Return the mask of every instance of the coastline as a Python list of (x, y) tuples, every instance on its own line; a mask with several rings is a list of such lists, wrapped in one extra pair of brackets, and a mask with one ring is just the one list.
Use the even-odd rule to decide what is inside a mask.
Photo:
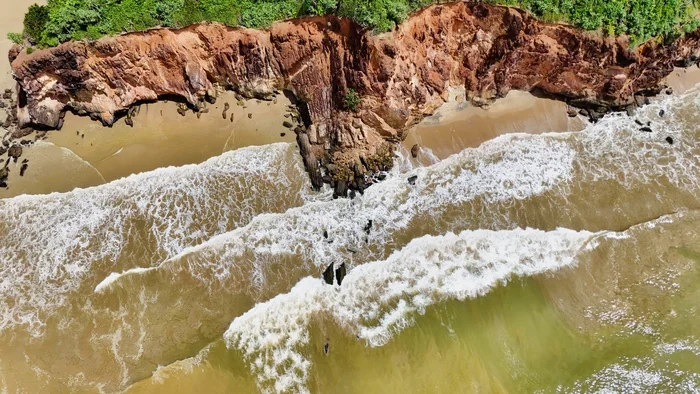
[[(36, 194), (92, 186), (132, 174), (167, 166), (199, 163), (224, 151), (250, 145), (295, 141), (295, 132), (283, 126), (285, 112), (292, 104), (283, 94), (276, 94), (273, 102), (249, 99), (239, 102), (242, 97), (231, 91), (218, 91), (218, 100), (204, 111), (197, 107), (180, 117), (176, 103), (160, 101), (140, 105), (132, 127), (126, 124), (127, 118), (122, 117), (108, 129), (87, 117), (66, 113), (61, 130), (31, 134), (17, 140), (37, 138), (45, 141), (40, 148), (25, 146), (22, 161), (10, 162), (9, 189), (0, 189), (0, 199), (24, 193)], [(580, 130), (587, 123), (581, 116), (567, 117), (567, 105), (564, 101), (541, 98), (520, 90), (512, 90), (489, 105), (475, 106), (472, 98), (463, 90), (446, 98), (444, 104), (428, 111), (431, 115), (398, 135), (405, 137), (400, 145), (408, 153), (414, 145), (430, 149), (433, 156), (418, 158), (415, 163), (427, 164), (505, 133), (514, 132), (536, 133)], [(682, 92), (700, 81), (700, 73), (696, 66), (685, 69), (676, 68), (669, 76), (666, 83), (676, 92)], [(341, 117), (340, 121), (350, 128), (350, 142), (342, 131), (332, 148), (342, 153), (357, 148), (358, 141), (353, 134), (356, 119)], [(13, 83), (7, 64), (3, 62), (1, 71), (5, 74), (6, 84)], [(376, 144), (381, 137), (370, 135), (362, 144)], [(11, 11), (18, 13), (11, 20), (17, 22), (24, 11), (21, 5)], [(316, 157), (323, 157), (322, 151), (328, 147), (327, 141), (324, 146), (315, 146)], [(230, 104), (226, 119), (220, 116), (225, 102)], [(18, 176), (25, 160), (29, 160), (24, 176)], [(6, 24), (7, 28), (21, 28), (21, 24)], [(360, 128), (366, 137), (366, 124)], [(401, 26), (402, 34), (406, 34), (407, 27)], [(3, 38), (2, 45), (9, 45), (9, 41)], [(233, 123), (229, 117), (232, 113), (234, 117)]]
[[(69, 42), (56, 47), (24, 55), (16, 46), (10, 56), (21, 96), (26, 95), (27, 101), (17, 109), (18, 124), (60, 129), (66, 110), (81, 114), (111, 125), (141, 103), (165, 98), (181, 100), (196, 113), (217, 89), (233, 90), (246, 99), (269, 99), (283, 91), (290, 96), (304, 122), (296, 131), (303, 159), (315, 190), (329, 183), (338, 196), (345, 196), (350, 188), (361, 191), (370, 184), (363, 177), (391, 167), (393, 144), (402, 140), (408, 130), (442, 106), (450, 88), (464, 87), (466, 101), (477, 106), (489, 105), (513, 91), (527, 91), (568, 103), (570, 113), (580, 110), (594, 121), (609, 111), (631, 111), (665, 88), (661, 82), (677, 64), (691, 65), (698, 60), (700, 31), (691, 32), (675, 40), (672, 45), (662, 45), (652, 40), (630, 50), (626, 37), (604, 37), (569, 26), (542, 22), (523, 10), (480, 3), (457, 3), (433, 5), (415, 13), (392, 33), (373, 36), (350, 20), (329, 16), (277, 22), (268, 30), (230, 28), (216, 24), (199, 24), (180, 29), (157, 29), (87, 42)], [(355, 94), (354, 105), (347, 102), (349, 93)], [(34, 78), (39, 71), (45, 78)]]

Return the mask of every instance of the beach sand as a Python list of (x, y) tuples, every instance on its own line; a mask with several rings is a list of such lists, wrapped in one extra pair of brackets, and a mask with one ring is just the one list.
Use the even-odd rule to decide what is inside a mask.
[[(131, 174), (152, 170), (160, 167), (175, 166), (202, 162), (225, 151), (252, 145), (260, 145), (278, 142), (295, 142), (295, 133), (282, 125), (289, 100), (280, 94), (274, 102), (247, 100), (244, 107), (239, 106), (232, 92), (222, 92), (215, 104), (208, 105), (209, 113), (204, 113), (198, 118), (194, 112), (188, 111), (184, 117), (177, 113), (176, 103), (160, 102), (142, 105), (139, 114), (133, 118), (135, 127), (128, 126), (123, 118), (110, 128), (106, 128), (88, 118), (67, 114), (63, 129), (49, 133), (47, 141), (69, 149), (96, 168), (108, 182)], [(231, 106), (224, 119), (222, 114), (226, 102)]]
[(432, 116), (425, 119), (411, 130), (402, 144), (402, 148), (409, 152), (415, 143), (422, 149), (415, 162), (426, 165), (438, 159), (443, 159), (464, 149), (477, 147), (482, 143), (503, 134), (516, 132), (536, 134), (546, 132), (578, 131), (585, 127), (586, 121), (581, 117), (568, 118), (566, 103), (536, 97), (529, 93), (520, 91), (512, 91), (504, 98), (498, 100), (487, 108), (473, 107), (463, 100), (463, 94), (456, 89), (450, 95), (450, 99)]
[[(19, 161), (9, 164), (8, 189), (0, 189), (0, 199), (25, 194), (60, 192), (97, 185), (130, 175), (163, 167), (199, 163), (226, 151), (246, 146), (295, 141), (295, 133), (282, 125), (289, 100), (281, 94), (275, 102), (249, 100), (239, 107), (233, 92), (222, 92), (216, 103), (209, 105), (209, 112), (197, 117), (191, 110), (183, 117), (177, 113), (177, 103), (161, 102), (142, 105), (132, 128), (122, 119), (109, 129), (86, 117), (67, 114), (62, 130), (48, 132), (45, 141), (26, 147)], [(446, 104), (411, 130), (400, 148), (407, 152), (417, 143), (422, 151), (413, 163), (429, 164), (466, 148), (475, 147), (488, 140), (503, 134), (516, 132), (531, 133), (573, 131), (583, 129), (587, 121), (582, 117), (568, 118), (565, 103), (535, 97), (525, 92), (514, 91), (485, 109), (471, 106), (464, 101), (463, 94), (455, 90)], [(7, 4), (0, 18), (0, 53), (7, 53), (12, 44), (6, 37), (8, 31), (21, 32), (23, 16), (29, 6), (34, 3), (45, 4), (45, 0), (17, 0)], [(677, 69), (668, 77), (668, 83), (678, 94), (700, 83), (700, 69), (694, 66), (688, 69)], [(6, 60), (0, 58), (0, 90), (14, 87), (10, 66)], [(226, 101), (231, 105), (225, 120), (221, 115)], [(24, 175), (19, 175), (24, 159), (28, 160)], [(4, 120), (4, 111), (0, 111), (0, 121)]]

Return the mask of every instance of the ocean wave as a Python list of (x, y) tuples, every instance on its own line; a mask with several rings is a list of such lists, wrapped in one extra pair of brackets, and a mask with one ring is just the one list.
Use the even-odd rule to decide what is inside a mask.
[(66, 295), (84, 286), (94, 287), (101, 278), (112, 270), (125, 270), (134, 267), (156, 264), (190, 246), (198, 244), (216, 234), (228, 231), (246, 223), (259, 213), (284, 209), (301, 203), (308, 187), (305, 175), (292, 144), (276, 144), (263, 147), (252, 147), (229, 152), (200, 164), (166, 168), (135, 175), (96, 187), (46, 195), (26, 195), (0, 201), (0, 331), (12, 325), (26, 325), (36, 335), (40, 335), (43, 322), (37, 310), (46, 310), (66, 304)]
[(528, 276), (575, 264), (576, 253), (596, 234), (562, 229), (549, 232), (529, 229), (498, 231), (478, 230), (440, 236), (427, 236), (413, 240), (403, 249), (394, 253), (386, 260), (367, 263), (351, 271), (340, 286), (329, 286), (317, 278), (304, 278), (289, 292), (258, 305), (234, 320), (224, 336), (228, 346), (242, 351), (263, 391), (309, 393), (305, 384), (312, 364), (304, 356), (303, 348), (309, 341), (308, 325), (313, 316), (321, 314), (332, 317), (343, 327), (372, 346), (381, 346), (387, 343), (395, 333), (411, 325), (416, 314), (423, 314), (429, 306), (448, 299), (462, 300), (484, 295), (493, 287), (514, 277)]

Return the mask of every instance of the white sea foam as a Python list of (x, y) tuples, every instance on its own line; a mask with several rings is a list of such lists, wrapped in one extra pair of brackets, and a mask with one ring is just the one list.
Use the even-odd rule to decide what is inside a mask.
[(561, 387), (557, 388), (557, 393), (594, 393), (598, 394), (631, 393), (700, 393), (700, 373), (679, 368), (673, 362), (669, 362), (662, 366), (658, 366), (652, 358), (634, 358), (624, 357), (621, 361), (607, 366), (601, 369), (588, 378), (576, 382), (570, 387)]
[[(464, 213), (465, 220), (474, 220), (473, 226), (486, 225), (497, 227), (513, 227), (513, 221), (500, 212), (517, 201), (544, 193), (556, 187), (566, 187), (571, 178), (574, 153), (565, 142), (523, 135), (505, 135), (484, 144), (477, 150), (467, 150), (429, 167), (418, 168), (408, 174), (396, 174), (385, 181), (368, 189), (363, 197), (352, 200), (346, 199), (308, 203), (302, 207), (290, 209), (283, 214), (264, 214), (257, 217), (247, 226), (215, 237), (200, 245), (186, 249), (164, 264), (179, 264), (186, 255), (201, 254), (195, 261), (188, 261), (185, 268), (189, 271), (215, 269), (219, 277), (228, 277), (236, 270), (235, 261), (247, 251), (254, 251), (257, 275), (275, 259), (294, 254), (300, 257), (307, 270), (335, 261), (352, 261), (354, 249), (366, 254), (364, 258), (382, 258), (393, 243), (398, 242), (399, 233), (415, 225), (418, 217), (432, 214), (434, 219), (439, 220), (441, 210), (458, 207), (462, 204), (472, 204), (471, 210)], [(405, 180), (413, 173), (419, 177), (413, 187)], [(372, 223), (371, 235), (365, 235), (364, 227), (371, 219)], [(267, 282), (263, 276), (254, 281), (262, 287)], [(329, 240), (323, 237), (324, 231), (329, 235)]]
[(577, 252), (596, 234), (563, 229), (547, 232), (530, 229), (497, 231), (479, 230), (441, 236), (425, 236), (414, 240), (403, 249), (394, 253), (386, 260), (373, 262), (357, 267), (348, 274), (341, 286), (329, 286), (319, 279), (310, 277), (302, 280), (287, 294), (280, 295), (263, 304), (259, 304), (243, 315), (235, 319), (224, 336), (228, 347), (241, 349), (265, 392), (308, 392), (305, 383), (311, 367), (302, 350), (309, 341), (308, 325), (311, 318), (319, 314), (331, 316), (341, 325), (372, 346), (382, 346), (397, 332), (413, 324), (416, 315), (425, 313), (426, 308), (444, 300), (462, 300), (483, 295), (493, 287), (514, 277), (533, 275), (574, 264)]
[(164, 168), (115, 181), (105, 185), (60, 194), (21, 196), (0, 201), (0, 330), (18, 324), (29, 326), (33, 334), (40, 335), (43, 322), (38, 313), (65, 303), (65, 296), (85, 285), (93, 287), (111, 270), (125, 270), (133, 267), (156, 264), (190, 246), (198, 244), (212, 236), (233, 229), (247, 222), (259, 213), (302, 204), (307, 181), (292, 144), (276, 144), (263, 147), (251, 147), (229, 152), (198, 165)]

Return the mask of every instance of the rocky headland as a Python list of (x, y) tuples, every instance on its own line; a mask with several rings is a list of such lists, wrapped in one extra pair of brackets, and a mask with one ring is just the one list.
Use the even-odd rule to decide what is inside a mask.
[[(463, 89), (466, 100), (476, 105), (486, 105), (515, 89), (567, 102), (573, 116), (579, 111), (594, 120), (611, 110), (631, 110), (664, 89), (663, 80), (677, 66), (697, 65), (700, 54), (700, 30), (664, 43), (650, 41), (631, 50), (625, 37), (606, 37), (566, 25), (545, 23), (518, 9), (479, 3), (462, 2), (431, 6), (414, 14), (395, 31), (375, 36), (349, 20), (331, 16), (306, 18), (276, 23), (268, 30), (230, 28), (217, 24), (200, 24), (181, 29), (156, 29), (93, 41), (71, 42), (29, 54), (16, 45), (9, 55), (18, 88), (15, 120), (18, 128), (60, 129), (65, 111), (86, 115), (109, 126), (122, 116), (130, 120), (132, 108), (142, 103), (163, 100), (180, 101), (183, 111), (206, 111), (221, 89), (233, 90), (243, 99), (274, 100), (277, 94), (286, 94), (296, 106), (287, 126), (293, 128), (314, 188), (329, 182), (342, 197), (350, 190), (363, 190), (371, 181), (370, 175), (386, 169), (392, 164), (394, 143), (400, 141), (408, 129), (443, 105), (453, 88)], [(360, 101), (356, 105), (349, 99), (356, 94)]]

